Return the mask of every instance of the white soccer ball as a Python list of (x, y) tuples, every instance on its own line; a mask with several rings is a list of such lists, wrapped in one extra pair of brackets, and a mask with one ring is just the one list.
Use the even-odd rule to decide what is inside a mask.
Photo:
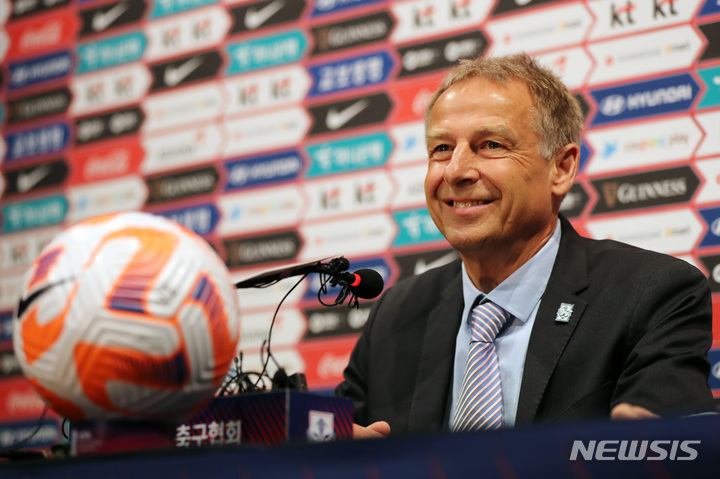
[(15, 321), (14, 351), (26, 376), (51, 408), (68, 419), (171, 418), (191, 413), (206, 403), (221, 384), (236, 353), (240, 336), (237, 295), (225, 264), (201, 237), (172, 221), (146, 213), (121, 213), (91, 219), (68, 228), (44, 248), (26, 275)]

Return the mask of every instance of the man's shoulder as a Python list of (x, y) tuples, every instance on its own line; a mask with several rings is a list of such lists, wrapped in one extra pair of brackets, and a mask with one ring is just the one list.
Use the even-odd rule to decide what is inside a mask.
[(423, 272), (403, 279), (397, 282), (386, 292), (395, 297), (411, 294), (414, 298), (434, 297), (440, 294), (446, 287), (451, 286), (457, 281), (456, 287), (461, 288), (460, 274), (461, 272), (461, 261), (458, 259), (446, 264), (430, 269)]
[(434, 284), (438, 282), (449, 281), (461, 272), (461, 259), (456, 259), (443, 265), (427, 269), (419, 273), (404, 279), (398, 282), (397, 285), (415, 285)]
[(604, 266), (613, 268), (618, 271), (637, 272), (644, 272), (669, 267), (694, 274), (703, 274), (700, 270), (689, 262), (667, 254), (647, 249), (610, 239), (595, 239), (578, 236), (578, 240), (584, 247), (587, 252), (588, 263), (592, 270), (594, 266)]

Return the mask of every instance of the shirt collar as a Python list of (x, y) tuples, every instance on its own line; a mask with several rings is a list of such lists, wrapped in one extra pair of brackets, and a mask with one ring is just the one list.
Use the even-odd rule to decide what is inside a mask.
[(535, 255), (507, 278), (487, 295), (477, 289), (469, 278), (464, 263), (462, 267), (463, 296), (466, 307), (475, 301), (478, 296), (485, 297), (511, 314), (519, 320), (524, 322), (529, 319), (545, 290), (558, 252), (561, 235), (561, 228), (560, 221), (557, 221), (556, 227), (552, 236)]

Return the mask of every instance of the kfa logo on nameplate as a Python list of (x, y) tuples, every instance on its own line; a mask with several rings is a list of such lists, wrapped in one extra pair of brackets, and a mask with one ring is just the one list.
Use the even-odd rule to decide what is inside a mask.
[(308, 423), (307, 438), (309, 442), (326, 442), (335, 438), (334, 425), (334, 413), (311, 410), (308, 413)]

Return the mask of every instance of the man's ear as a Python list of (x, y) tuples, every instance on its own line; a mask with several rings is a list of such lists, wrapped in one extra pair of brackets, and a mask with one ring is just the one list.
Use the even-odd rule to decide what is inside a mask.
[(569, 191), (572, 186), (579, 169), (580, 149), (578, 145), (571, 143), (564, 146), (552, 160), (551, 176), (553, 194), (559, 197), (563, 196)]

